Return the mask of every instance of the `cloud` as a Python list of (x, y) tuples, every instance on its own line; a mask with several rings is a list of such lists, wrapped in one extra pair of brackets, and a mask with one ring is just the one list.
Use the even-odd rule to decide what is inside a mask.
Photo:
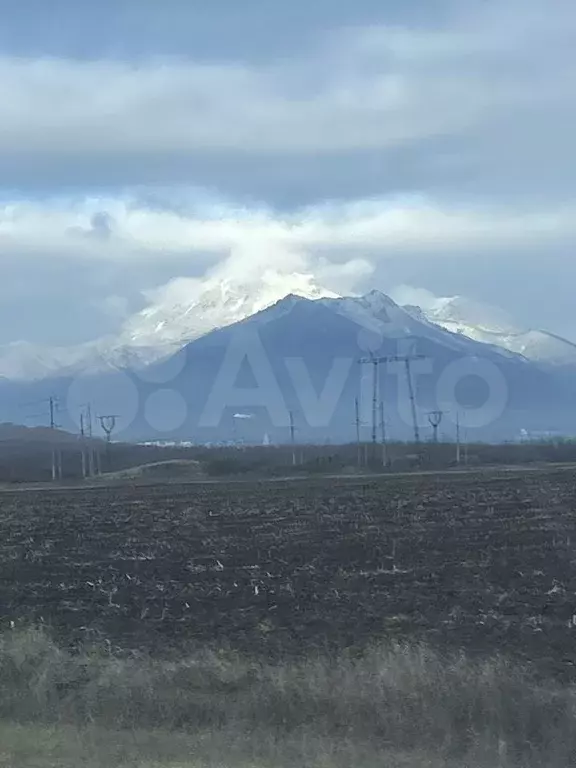
[(409, 305), (419, 307), (424, 310), (431, 310), (437, 308), (440, 299), (442, 298), (437, 296), (432, 292), (426, 289), (407, 285), (400, 285), (394, 287), (390, 292), (391, 298), (399, 304), (403, 306)]
[[(318, 265), (347, 264), (343, 273), (367, 272), (366, 263), (396, 258), (403, 254), (433, 254), (436, 259), (456, 253), (462, 258), (505, 247), (533, 249), (567, 241), (576, 235), (576, 205), (541, 210), (496, 206), (468, 206), (448, 200), (430, 200), (420, 196), (362, 200), (306, 207), (291, 214), (262, 207), (240, 208), (224, 203), (207, 209), (193, 204), (186, 210), (173, 211), (142, 205), (137, 198), (55, 200), (13, 203), (0, 208), (0, 259), (8, 259), (17, 252), (19, 259), (45, 257), (91, 261), (95, 263), (119, 262), (136, 265), (154, 262), (168, 254), (173, 264), (185, 264), (202, 255), (212, 254), (216, 264), (227, 259), (229, 269), (258, 271), (265, 265), (276, 265), (287, 271), (299, 271), (312, 261)], [(95, 228), (94, 219), (104, 223)]]
[[(484, 301), (521, 306), (524, 314), (542, 313), (541, 323), (563, 329), (572, 306), (571, 286), (576, 278), (572, 249), (576, 227), (572, 189), (576, 166), (572, 130), (576, 115), (576, 6), (568, 0), (557, 0), (553, 12), (544, 0), (461, 1), (436, 14), (401, 7), (370, 12), (316, 14), (312, 32), (276, 46), (274, 39), (248, 56), (249, 34), (242, 46), (204, 45), (202, 58), (181, 45), (180, 56), (150, 53), (154, 27), (148, 15), (147, 47), (112, 47), (114, 57), (92, 47), (79, 59), (56, 49), (51, 37), (51, 55), (0, 55), (0, 173), (6, 190), (0, 203), (0, 339), (29, 334), (32, 327), (99, 336), (100, 325), (109, 330), (122, 309), (108, 300), (111, 294), (133, 305), (163, 284), (183, 296), (205, 272), (244, 275), (266, 267), (312, 272), (339, 293), (374, 286), (389, 290), (398, 285), (421, 285), (439, 295), (471, 293)], [(65, 306), (77, 320), (73, 327), (62, 319)], [(538, 300), (544, 285), (554, 300)], [(129, 23), (142, 21), (135, 4)], [(227, 27), (228, 40), (238, 31)]]
[[(355, 293), (374, 286), (389, 291), (401, 284), (419, 284), (443, 295), (480, 290), (512, 292), (521, 286), (528, 299), (529, 284), (542, 285), (542, 274), (564, 274), (563, 284), (568, 285), (573, 271), (570, 245), (576, 236), (576, 206), (544, 209), (522, 206), (468, 205), (448, 199), (404, 196), (308, 206), (291, 213), (263, 206), (241, 206), (192, 193), (174, 209), (145, 202), (135, 196), (14, 202), (0, 208), (0, 260), (5, 278), (1, 291), (12, 301), (20, 291), (23, 302), (35, 296), (40, 283), (29, 280), (29, 274), (44, 274), (40, 287), (47, 303), (52, 295), (58, 313), (64, 296), (76, 293), (75, 315), (82, 314), (82, 299), (90, 297), (108, 326), (138, 304), (137, 295), (153, 302), (160, 288), (162, 303), (187, 304), (197, 287), (197, 279), (207, 275), (245, 282), (271, 268), (283, 272), (312, 272), (326, 287), (339, 293)], [(423, 304), (425, 296), (404, 300), (408, 303)], [(484, 294), (478, 298), (503, 303)]]
[[(172, 181), (179, 165), (185, 164), (187, 173), (222, 179), (235, 173), (235, 163), (269, 161), (270, 169), (257, 171), (254, 177), (285, 167), (283, 157), (299, 163), (299, 173), (306, 173), (306, 162), (327, 158), (334, 162), (350, 154), (382, 152), (382, 157), (447, 137), (471, 143), (492, 134), (492, 151), (519, 133), (524, 137), (523, 159), (529, 160), (536, 144), (543, 141), (542, 127), (556, 135), (559, 115), (574, 117), (573, 96), (576, 80), (576, 58), (570, 34), (576, 30), (576, 8), (567, 0), (558, 0), (553, 12), (539, 0), (478, 4), (467, 3), (441, 25), (422, 27), (378, 24), (338, 30), (319, 36), (314, 47), (298, 58), (283, 57), (250, 64), (243, 62), (206, 63), (189, 58), (141, 58), (137, 61), (5, 57), (0, 60), (0, 89), (3, 95), (3, 113), (0, 128), (0, 165), (15, 179), (51, 178), (53, 183), (70, 173), (86, 181), (91, 174), (101, 179)], [(468, 153), (490, 157), (483, 147), (467, 147)], [(538, 136), (531, 135), (530, 118), (540, 121)], [(251, 188), (246, 165), (245, 190)], [(568, 134), (562, 141), (568, 150)]]
[(190, 278), (181, 277), (174, 278), (164, 284), (141, 292), (148, 306), (158, 305), (169, 306), (184, 306), (194, 300), (200, 293), (202, 286), (202, 280), (198, 278)]
[(96, 306), (101, 312), (114, 320), (124, 320), (130, 315), (130, 303), (126, 296), (110, 295), (97, 302), (96, 301)]

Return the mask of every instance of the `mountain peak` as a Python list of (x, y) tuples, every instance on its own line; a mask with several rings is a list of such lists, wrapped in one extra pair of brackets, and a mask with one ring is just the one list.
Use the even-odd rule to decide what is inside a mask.
[(376, 289), (373, 289), (363, 296), (360, 299), (364, 306), (365, 306), (374, 312), (380, 312), (384, 310), (393, 309), (397, 308), (398, 306), (388, 295)]
[(213, 276), (203, 281), (181, 279), (170, 284), (157, 293), (153, 304), (130, 319), (121, 331), (121, 341), (126, 345), (149, 346), (188, 342), (208, 332), (243, 320), (271, 306), (290, 295), (308, 299), (337, 298), (337, 294), (324, 288), (317, 283), (313, 275), (305, 273), (284, 273), (267, 268), (260, 274), (239, 279), (225, 274)]
[(413, 333), (415, 322), (427, 336), (441, 330), (450, 331), (453, 345), (464, 344), (463, 336), (539, 362), (576, 364), (576, 345), (546, 332), (518, 328), (508, 314), (498, 309), (457, 295), (443, 298), (426, 295), (420, 306), (399, 304), (376, 288), (363, 295), (343, 297), (323, 287), (310, 272), (287, 272), (267, 267), (258, 272), (253, 268), (246, 271), (230, 270), (215, 273), (204, 279), (178, 278), (151, 294), (149, 305), (126, 321), (118, 334), (67, 348), (47, 348), (24, 342), (14, 342), (0, 347), (0, 376), (12, 380), (44, 379), (54, 375), (95, 372), (112, 367), (138, 369), (169, 356), (189, 343), (211, 331), (241, 322), (274, 308), (263, 321), (290, 310), (302, 301), (314, 301), (350, 318), (363, 328), (386, 337), (401, 337)]
[(498, 308), (459, 296), (438, 298), (434, 306), (427, 313), (429, 318), (437, 322), (459, 323), (473, 326), (481, 330), (497, 333), (515, 334), (521, 332), (517, 327), (511, 317), (504, 311)]
[(508, 313), (499, 308), (460, 296), (437, 298), (424, 307), (403, 307), (419, 320), (425, 318), (430, 322), (449, 331), (485, 344), (498, 347), (536, 362), (559, 364), (574, 364), (576, 360), (576, 346), (571, 342), (548, 332), (519, 327)]

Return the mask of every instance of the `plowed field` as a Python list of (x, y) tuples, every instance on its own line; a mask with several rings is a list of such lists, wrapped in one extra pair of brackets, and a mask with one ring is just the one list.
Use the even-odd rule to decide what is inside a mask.
[(321, 480), (251, 484), (189, 485), (10, 492), (0, 494), (0, 606), (2, 622), (44, 621), (66, 640), (105, 638), (114, 645), (162, 650), (191, 642), (211, 643), (272, 655), (367, 644), (384, 637), (417, 638), (472, 650), (507, 650), (569, 675), (576, 660), (576, 473), (566, 470), (517, 473), (393, 477), (370, 480)]

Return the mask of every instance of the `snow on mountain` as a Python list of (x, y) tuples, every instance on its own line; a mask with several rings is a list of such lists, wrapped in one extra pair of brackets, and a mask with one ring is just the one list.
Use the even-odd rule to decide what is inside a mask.
[[(427, 426), (427, 412), (437, 408), (462, 414), (482, 407), (486, 392), (482, 385), (489, 364), (497, 368), (505, 384), (505, 397), (500, 414), (490, 405), (487, 412), (488, 422), (482, 427), (482, 439), (501, 439), (517, 433), (520, 428), (549, 429), (565, 421), (566, 403), (573, 399), (573, 386), (566, 378), (509, 351), (454, 334), (424, 318), (418, 319), (377, 290), (364, 296), (310, 300), (291, 295), (240, 322), (204, 335), (186, 346), (186, 355), (174, 358), (183, 362), (176, 374), (171, 360), (153, 364), (146, 372), (145, 381), (166, 381), (187, 400), (187, 423), (177, 429), (180, 437), (193, 434), (201, 441), (211, 442), (225, 439), (233, 432), (233, 412), (226, 412), (227, 387), (250, 387), (246, 374), (257, 361), (250, 357), (255, 330), (258, 336), (258, 348), (265, 352), (269, 383), (270, 407), (259, 411), (245, 426), (257, 428), (259, 439), (265, 433), (280, 441), (286, 440), (288, 422), (281, 423), (291, 410), (297, 417), (300, 440), (349, 439), (352, 433), (351, 418), (356, 398), (366, 407), (364, 421), (370, 421), (371, 374), (354, 362), (373, 352), (384, 357), (413, 353), (425, 357), (416, 386), (420, 425)], [(406, 438), (411, 436), (408, 396), (405, 377), (389, 377), (384, 387), (390, 430)], [(229, 377), (223, 390), (217, 383), (232, 344), (249, 355), (248, 365)], [(438, 386), (444, 371), (467, 358), (466, 372), (458, 386), (458, 399)], [(145, 436), (150, 428), (144, 419), (133, 426), (134, 435)], [(164, 411), (161, 418), (170, 423), (171, 414)], [(103, 380), (101, 387), (113, 389), (113, 384)], [(334, 366), (335, 360), (345, 365)]]
[(518, 327), (510, 316), (502, 310), (491, 306), (457, 296), (456, 297), (435, 299), (429, 306), (422, 308), (406, 307), (416, 317), (424, 317), (431, 322), (453, 333), (463, 335), (476, 341), (503, 348), (535, 362), (557, 364), (576, 364), (576, 345), (567, 340), (553, 334), (540, 330), (525, 329)]
[(436, 339), (441, 332), (444, 344), (456, 350), (466, 348), (465, 338), (490, 345), (502, 354), (517, 354), (535, 362), (576, 365), (576, 345), (545, 331), (522, 329), (502, 310), (461, 297), (439, 298), (425, 292), (423, 306), (400, 305), (378, 290), (362, 296), (343, 297), (320, 286), (313, 275), (304, 273), (284, 273), (270, 269), (258, 274), (229, 275), (220, 273), (203, 280), (183, 278), (177, 279), (151, 294), (149, 305), (126, 321), (116, 336), (107, 336), (76, 346), (47, 348), (25, 342), (16, 342), (0, 347), (0, 378), (21, 381), (104, 371), (115, 368), (139, 369), (169, 357), (187, 344), (212, 331), (244, 320), (271, 307), (289, 295), (324, 302), (334, 311), (354, 321), (365, 330), (387, 338), (415, 335)]
[(0, 346), (0, 378), (12, 381), (30, 381), (62, 376), (68, 376), (80, 373), (95, 373), (117, 368), (131, 368), (136, 369), (156, 360), (172, 354), (177, 348), (173, 346), (165, 348), (131, 347), (119, 343), (115, 337), (110, 336), (82, 344), (66, 347), (47, 347), (21, 341)]
[(0, 378), (12, 380), (38, 380), (53, 376), (100, 372), (112, 368), (139, 368), (168, 357), (186, 344), (213, 330), (235, 323), (271, 306), (289, 294), (309, 299), (338, 298), (337, 294), (319, 286), (312, 275), (299, 273), (285, 274), (267, 269), (260, 275), (242, 280), (217, 276), (204, 280), (178, 279), (154, 294), (151, 304), (127, 320), (117, 336), (108, 336), (82, 344), (69, 347), (43, 347), (25, 342), (17, 342), (0, 347)]
[(282, 274), (269, 269), (256, 279), (238, 282), (229, 278), (211, 278), (195, 286), (193, 281), (176, 281), (168, 286), (157, 297), (157, 301), (134, 316), (126, 323), (119, 337), (120, 346), (134, 347), (172, 345), (181, 345), (197, 338), (214, 329), (223, 327), (242, 320), (269, 307), (290, 294), (309, 299), (336, 298), (337, 294), (319, 287), (312, 275), (296, 273), (292, 274)]
[(480, 332), (503, 334), (513, 334), (519, 332), (511, 316), (506, 312), (498, 308), (477, 302), (467, 298), (457, 296), (448, 298), (438, 298), (428, 312), (429, 319), (438, 323), (448, 322), (474, 328)]
[(426, 338), (441, 344), (446, 348), (466, 355), (470, 352), (469, 337), (474, 341), (481, 341), (491, 347), (491, 352), (504, 357), (510, 357), (516, 355), (514, 351), (497, 344), (491, 339), (475, 339), (452, 328), (445, 326), (429, 317), (418, 307), (400, 306), (389, 297), (381, 292), (375, 290), (361, 297), (344, 298), (326, 301), (332, 308), (354, 320), (368, 330), (372, 330), (384, 338), (393, 338), (404, 339), (412, 337)]

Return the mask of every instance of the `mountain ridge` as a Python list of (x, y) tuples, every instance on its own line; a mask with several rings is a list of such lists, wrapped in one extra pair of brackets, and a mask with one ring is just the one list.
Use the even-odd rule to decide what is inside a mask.
[(343, 296), (322, 286), (311, 273), (284, 273), (269, 269), (258, 275), (241, 275), (238, 279), (223, 273), (201, 280), (177, 279), (152, 295), (150, 304), (126, 320), (116, 335), (105, 336), (73, 347), (43, 347), (25, 342), (14, 342), (0, 347), (0, 378), (15, 381), (45, 380), (51, 377), (103, 372), (116, 368), (138, 371), (175, 354), (187, 344), (216, 329), (226, 327), (254, 315), (290, 295), (322, 302), (336, 302), (332, 308), (341, 313), (356, 314), (363, 325), (380, 333), (390, 320), (385, 313), (394, 315), (396, 325), (403, 322), (405, 331), (414, 321), (427, 324), (431, 333), (437, 328), (499, 349), (503, 353), (516, 354), (541, 364), (576, 366), (576, 344), (546, 331), (522, 329), (502, 310), (457, 296), (435, 299), (423, 307), (396, 303), (386, 294), (374, 289), (363, 295)]
[[(574, 429), (569, 410), (574, 398), (574, 380), (560, 377), (520, 355), (455, 334), (427, 320), (419, 320), (386, 295), (375, 290), (361, 297), (310, 299), (290, 294), (255, 314), (193, 340), (174, 355), (145, 367), (140, 373), (111, 368), (103, 372), (55, 378), (35, 383), (0, 385), (1, 418), (12, 421), (21, 401), (36, 401), (53, 395), (63, 404), (62, 419), (63, 427), (72, 429), (82, 403), (93, 403), (95, 413), (119, 413), (117, 437), (133, 440), (170, 439), (205, 443), (230, 440), (235, 430), (235, 413), (252, 413), (241, 429), (251, 430), (250, 439), (258, 441), (266, 433), (274, 443), (288, 440), (290, 412), (294, 414), (299, 438), (305, 442), (346, 441), (354, 439), (354, 411), (356, 398), (361, 402), (363, 424), (371, 423), (372, 371), (358, 362), (372, 353), (376, 356), (419, 355), (412, 368), (421, 429), (425, 432), (428, 412), (439, 408), (449, 414), (460, 413), (462, 426), (482, 440), (508, 439), (524, 430)], [(412, 439), (412, 429), (405, 367), (384, 365), (381, 369), (387, 426), (394, 438)]]
[(558, 335), (536, 328), (520, 328), (507, 313), (500, 309), (459, 297), (439, 299), (435, 306), (422, 310), (425, 316), (432, 322), (452, 332), (461, 334), (480, 342), (499, 346), (538, 362), (560, 365), (576, 365), (576, 344)]
[[(117, 335), (110, 335), (70, 347), (46, 347), (19, 340), (0, 346), (0, 378), (17, 381), (40, 380), (53, 376), (81, 373), (97, 373), (113, 367), (138, 369), (169, 357), (188, 343), (215, 329), (232, 324), (272, 305), (290, 293), (310, 299), (337, 297), (336, 293), (318, 285), (314, 277), (306, 272), (285, 274), (266, 269), (257, 279), (236, 283), (232, 278), (215, 276), (203, 281), (177, 280), (165, 287), (155, 302), (128, 318)], [(189, 293), (183, 301), (180, 296), (181, 291)]]

